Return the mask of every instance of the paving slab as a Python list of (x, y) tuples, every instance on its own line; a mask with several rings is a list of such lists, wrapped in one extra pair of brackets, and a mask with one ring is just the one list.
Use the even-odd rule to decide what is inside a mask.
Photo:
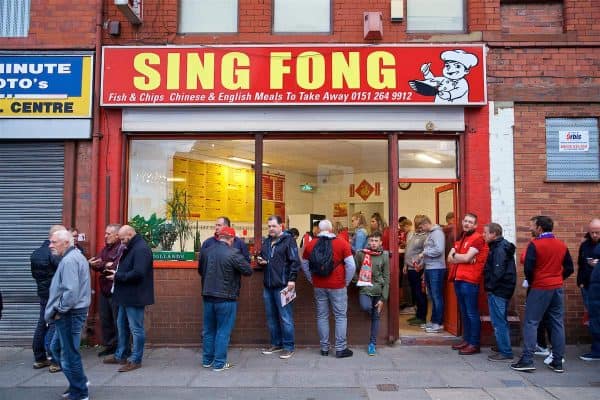
[(596, 387), (575, 387), (577, 388), (569, 387), (550, 387), (545, 390), (550, 393), (556, 398), (563, 400), (575, 400), (573, 399), (582, 400), (598, 400), (600, 397), (600, 386)]
[[(501, 388), (497, 387), (495, 388), (486, 388), (485, 390), (496, 400), (514, 400), (518, 399), (537, 400), (555, 400), (552, 394), (542, 388), (534, 387), (510, 388)], [(576, 399), (575, 397), (570, 400)]]
[(431, 399), (428, 393), (423, 389), (400, 389), (396, 391), (381, 391), (377, 389), (372, 388), (367, 389), (368, 400), (397, 400), (401, 399), (414, 400), (429, 400)]
[(462, 388), (440, 389), (426, 389), (426, 391), (429, 395), (432, 400), (489, 400), (494, 398), (482, 389), (466, 389)]

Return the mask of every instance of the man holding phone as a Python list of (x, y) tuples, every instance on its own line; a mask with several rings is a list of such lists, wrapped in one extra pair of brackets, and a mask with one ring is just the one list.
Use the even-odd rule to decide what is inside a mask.
[(90, 258), (88, 261), (92, 269), (100, 273), (99, 282), (101, 291), (101, 295), (99, 299), (99, 310), (102, 332), (104, 349), (98, 353), (99, 358), (112, 354), (116, 351), (117, 343), (117, 330), (116, 326), (118, 307), (113, 301), (111, 291), (113, 282), (105, 277), (114, 271), (123, 252), (124, 247), (119, 240), (118, 232), (121, 226), (120, 224), (110, 224), (106, 226), (104, 235), (105, 245), (98, 256)]

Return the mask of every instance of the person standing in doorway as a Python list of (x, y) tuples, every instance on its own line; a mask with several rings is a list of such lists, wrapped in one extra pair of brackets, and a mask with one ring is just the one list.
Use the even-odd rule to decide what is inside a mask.
[(60, 371), (60, 366), (55, 362), (50, 350), (50, 344), (55, 332), (55, 327), (53, 319), (47, 324), (44, 315), (48, 300), (50, 287), (52, 279), (59, 265), (60, 256), (52, 254), (50, 247), (50, 240), (53, 234), (60, 230), (67, 230), (63, 225), (53, 225), (50, 229), (48, 237), (38, 249), (34, 250), (30, 257), (31, 269), (31, 274), (36, 283), (40, 307), (39, 316), (33, 338), (32, 348), (34, 355), (34, 361), (33, 368), (38, 369), (43, 368), (48, 366), (52, 367), (52, 372), (56, 372)]
[(501, 362), (509, 362), (513, 360), (513, 354), (510, 341), (510, 334), (508, 320), (508, 306), (513, 295), (516, 284), (515, 245), (502, 237), (502, 227), (496, 223), (489, 223), (484, 226), (484, 238), (489, 248), (488, 256), (484, 268), (484, 287), (488, 295), (488, 302), (491, 321), (494, 329), (498, 353), (488, 356), (488, 361)]
[(407, 242), (404, 257), (403, 274), (407, 275), (410, 286), (412, 300), (415, 305), (416, 311), (415, 316), (406, 321), (412, 326), (420, 326), (426, 324), (427, 312), (427, 296), (425, 292), (425, 285), (423, 284), (424, 276), (424, 267), (422, 258), (419, 257), (424, 249), (425, 240), (427, 239), (428, 233), (424, 231), (422, 225), (424, 215), (416, 215), (413, 220), (415, 228), (414, 232), (409, 238)]
[(530, 221), (530, 229), (536, 236), (530, 243), (526, 251), (524, 271), (530, 288), (526, 301), (523, 328), (523, 337), (524, 341), (522, 355), (517, 363), (511, 364), (511, 368), (518, 371), (535, 371), (533, 358), (536, 342), (538, 325), (547, 311), (550, 324), (553, 359), (547, 366), (555, 372), (564, 373), (563, 360), (565, 345), (564, 320), (564, 300), (563, 281), (573, 273), (574, 269), (572, 259), (566, 244), (552, 234), (554, 224), (552, 219), (547, 216), (535, 216)]
[(229, 226), (221, 227), (218, 235), (219, 243), (211, 246), (201, 253), (198, 272), (201, 276), (203, 303), (203, 354), (202, 367), (211, 368), (217, 372), (232, 368), (232, 364), (227, 361), (227, 351), (231, 333), (235, 323), (237, 308), (237, 302), (241, 286), (241, 275), (250, 276), (252, 272), (251, 266), (238, 249), (232, 247), (236, 236), (235, 230)]
[(353, 254), (357, 251), (362, 249), (366, 247), (367, 243), (367, 236), (368, 234), (366, 228), (366, 218), (362, 212), (355, 212), (351, 218), (351, 222), (354, 232), (350, 241), (351, 247)]
[(479, 307), (479, 293), (483, 275), (483, 270), (488, 254), (488, 247), (482, 235), (476, 231), (477, 225), (477, 215), (468, 212), (463, 218), (462, 223), (463, 233), (449, 253), (447, 259), (448, 263), (456, 264), (456, 273), (454, 283), (455, 292), (460, 309), (463, 332), (463, 341), (451, 347), (455, 350), (459, 350), (459, 355), (469, 355), (480, 353), (480, 343), (481, 327)]
[(267, 323), (270, 334), (270, 347), (262, 351), (262, 355), (270, 355), (276, 353), (282, 353), (278, 356), (282, 359), (290, 359), (295, 353), (295, 332), (293, 314), (293, 303), (282, 306), (280, 293), (282, 289), (295, 290), (295, 286), (300, 263), (296, 240), (288, 232), (284, 231), (282, 217), (273, 215), (267, 219), (268, 237), (263, 240), (259, 256), (257, 256), (257, 264), (264, 268), (263, 281), (263, 297), (266, 313)]
[[(141, 368), (145, 342), (144, 319), (145, 307), (154, 303), (153, 260), (150, 248), (141, 236), (130, 225), (123, 225), (118, 232), (119, 237), (125, 248), (115, 271), (111, 271), (106, 275), (108, 279), (114, 281), (113, 290), (113, 300), (119, 307), (117, 321), (118, 341), (116, 353), (102, 360), (107, 364), (122, 364), (118, 372), (129, 372)], [(133, 347), (130, 352), (130, 333), (132, 337)], [(127, 354), (131, 354), (128, 359)]]
[(51, 237), (49, 247), (53, 254), (62, 258), (50, 286), (49, 297), (44, 316), (47, 323), (54, 321), (61, 348), (60, 354), (53, 351), (53, 355), (62, 367), (63, 372), (69, 383), (69, 387), (62, 396), (71, 400), (88, 400), (87, 378), (84, 371), (79, 349), (81, 337), (81, 331), (86, 320), (91, 299), (90, 275), (88, 262), (83, 255), (74, 246), (73, 236), (67, 230), (57, 230)]

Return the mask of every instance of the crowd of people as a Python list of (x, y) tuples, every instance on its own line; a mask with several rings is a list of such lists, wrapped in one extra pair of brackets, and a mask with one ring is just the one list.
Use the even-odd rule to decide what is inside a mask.
[[(516, 247), (503, 237), (503, 227), (493, 222), (485, 224), (482, 233), (477, 232), (478, 220), (474, 213), (466, 213), (461, 222), (462, 229), (455, 241), (454, 215), (449, 213), (444, 226), (434, 224), (427, 215), (416, 215), (412, 221), (402, 216), (397, 224), (401, 275), (407, 275), (410, 291), (409, 301), (415, 313), (407, 323), (423, 328), (427, 334), (443, 331), (444, 288), (447, 281), (452, 282), (458, 302), (463, 330), (462, 341), (451, 347), (463, 355), (480, 354), (481, 323), (479, 305), (480, 290), (485, 290), (496, 341), (490, 361), (511, 362), (511, 368), (520, 371), (535, 371), (534, 354), (547, 355), (545, 362), (554, 372), (563, 372), (565, 339), (563, 283), (575, 270), (567, 245), (553, 235), (553, 220), (546, 216), (535, 216), (529, 221), (532, 238), (521, 256), (527, 290), (523, 328), (523, 350), (520, 358), (515, 361), (509, 333), (508, 316), (510, 302), (517, 284)], [(144, 308), (154, 303), (152, 251), (142, 237), (129, 225), (109, 224), (105, 231), (105, 245), (98, 255), (88, 259), (77, 243), (78, 230), (55, 225), (50, 228), (48, 239), (31, 254), (31, 273), (37, 284), (41, 312), (33, 339), (34, 369), (49, 367), (50, 372), (63, 371), (70, 385), (62, 397), (77, 400), (88, 399), (88, 383), (79, 352), (81, 334), (91, 301), (90, 268), (99, 273), (100, 294), (98, 303), (104, 348), (99, 354), (105, 364), (117, 364), (120, 372), (134, 371), (142, 366), (145, 339)], [(276, 354), (282, 359), (290, 359), (295, 353), (294, 303), (295, 289), (300, 269), (313, 288), (321, 356), (329, 356), (332, 349), (336, 358), (352, 357), (347, 341), (348, 286), (354, 284), (359, 287), (358, 303), (370, 320), (367, 354), (375, 356), (381, 314), (388, 300), (390, 284), (389, 227), (377, 212), (368, 223), (362, 212), (351, 216), (353, 236), (345, 228), (326, 219), (317, 222), (298, 246), (299, 231), (294, 229), (285, 230), (282, 218), (275, 215), (267, 219), (268, 234), (255, 255), (257, 266), (263, 269), (263, 298), (270, 343), (261, 353), (266, 356)], [(238, 238), (228, 217), (217, 218), (214, 235), (202, 244), (198, 266), (202, 286), (203, 324), (202, 366), (218, 372), (232, 368), (227, 358), (227, 349), (236, 318), (242, 276), (252, 276), (251, 257), (244, 242)], [(579, 358), (586, 361), (600, 360), (600, 268), (596, 268), (600, 257), (600, 218), (590, 220), (585, 240), (579, 247), (577, 284), (581, 291), (592, 338), (592, 350)], [(330, 312), (335, 320), (335, 343), (330, 344), (329, 323)], [(428, 300), (432, 303), (428, 322)]]

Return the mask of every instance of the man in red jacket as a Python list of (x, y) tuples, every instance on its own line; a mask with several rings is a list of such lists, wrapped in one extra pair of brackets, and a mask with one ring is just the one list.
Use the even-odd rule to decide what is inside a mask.
[(553, 220), (546, 216), (535, 216), (530, 221), (530, 229), (535, 236), (528, 246), (526, 253), (524, 267), (525, 276), (529, 284), (530, 290), (527, 296), (523, 329), (524, 342), (522, 355), (519, 361), (510, 366), (514, 370), (531, 372), (535, 370), (533, 356), (536, 344), (537, 328), (545, 313), (548, 313), (551, 332), (553, 359), (548, 367), (554, 371), (560, 373), (564, 372), (562, 362), (565, 346), (563, 307), (564, 294), (562, 286), (565, 279), (574, 272), (573, 262), (566, 244), (556, 238), (552, 232), (553, 228)]

